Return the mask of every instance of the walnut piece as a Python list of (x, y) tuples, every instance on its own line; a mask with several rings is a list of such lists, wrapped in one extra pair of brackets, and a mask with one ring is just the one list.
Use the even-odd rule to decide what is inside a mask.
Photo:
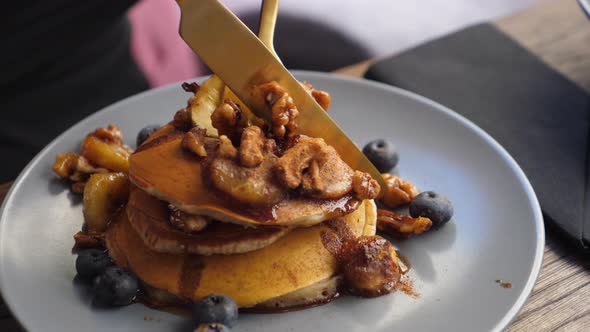
[(360, 200), (368, 199), (372, 199), (376, 198), (379, 194), (380, 190), (380, 186), (376, 180), (372, 178), (370, 174), (363, 172), (359, 171), (355, 171), (352, 182), (352, 187), (356, 197)]
[(415, 218), (405, 215), (400, 215), (392, 211), (381, 209), (379, 209), (377, 219), (377, 229), (393, 237), (401, 239), (406, 239), (414, 235), (418, 235), (430, 229), (432, 225), (432, 221), (428, 218), (422, 217)]
[(184, 136), (181, 144), (183, 148), (191, 152), (200, 157), (206, 157), (207, 153), (205, 147), (205, 142), (206, 130), (197, 126), (190, 129)]
[(211, 115), (212, 126), (217, 129), (219, 136), (224, 135), (229, 137), (233, 142), (237, 144), (244, 128), (248, 126), (248, 120), (244, 115), (239, 106), (230, 99), (226, 99), (223, 103), (219, 105)]
[(74, 152), (70, 152), (65, 154), (59, 154), (56, 156), (56, 160), (53, 166), (53, 169), (60, 177), (68, 179), (76, 183), (81, 183), (86, 181), (90, 175), (97, 173), (107, 173), (108, 169), (95, 167), (84, 157)]
[(94, 136), (102, 140), (102, 141), (122, 145), (123, 143), (122, 134), (119, 128), (115, 125), (109, 124), (108, 128), (98, 128), (93, 132), (88, 135)]
[(293, 99), (284, 88), (275, 81), (274, 81), (256, 86), (256, 94), (261, 95), (264, 100), (264, 103), (270, 108), (271, 112), (272, 129), (273, 135), (277, 138), (284, 138), (286, 136), (294, 134), (297, 128), (297, 125), (295, 121), (299, 114)]
[(384, 179), (387, 184), (387, 188), (384, 189), (385, 191), (381, 199), (382, 203), (383, 203), (390, 208), (396, 208), (409, 203), (419, 194), (419, 190), (411, 183), (391, 174), (382, 174)]
[(331, 101), (331, 96), (326, 92), (321, 90), (317, 90), (310, 84), (306, 82), (301, 83), (301, 84), (304, 88), (318, 103), (325, 111), (328, 111)]
[(275, 171), (280, 182), (287, 188), (292, 189), (301, 188), (304, 194), (317, 198), (339, 198), (351, 191), (352, 187), (353, 170), (342, 160), (334, 148), (326, 144), (324, 140), (320, 138), (300, 137), (295, 144), (295, 145), (288, 149), (278, 161), (275, 167)]
[(227, 136), (223, 135), (219, 137), (219, 144), (216, 156), (220, 158), (230, 159), (234, 159), (238, 157), (238, 153), (237, 149), (233, 146), (232, 142)]
[(181, 211), (173, 205), (169, 204), (168, 207), (170, 211), (170, 220), (171, 224), (180, 230), (190, 233), (203, 231), (202, 230), (210, 223), (210, 219), (203, 216), (195, 215), (191, 215)]
[(175, 113), (174, 117), (172, 122), (173, 126), (180, 130), (187, 130), (192, 127), (192, 114), (190, 110), (186, 108), (183, 108)]
[(256, 126), (251, 126), (243, 130), (242, 136), (241, 143), (239, 150), (239, 156), (241, 165), (245, 167), (256, 167), (262, 163), (264, 156), (264, 150), (266, 138), (264, 134), (260, 128)]

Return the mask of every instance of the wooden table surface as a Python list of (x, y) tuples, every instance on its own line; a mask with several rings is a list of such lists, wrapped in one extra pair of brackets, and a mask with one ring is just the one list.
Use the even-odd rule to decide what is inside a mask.
[[(541, 274), (526, 304), (507, 330), (509, 331), (590, 331), (590, 256), (579, 254), (557, 235), (548, 230), (545, 252)], [(590, 92), (590, 21), (584, 16), (575, 0), (552, 0), (530, 8), (511, 16), (497, 20), (495, 25), (554, 68), (586, 90)], [(10, 332), (22, 330), (12, 317), (0, 298), (0, 331)], [(343, 75), (361, 77), (373, 60), (342, 69), (337, 72)], [(0, 185), (0, 201), (2, 201), (11, 184), (7, 183)]]

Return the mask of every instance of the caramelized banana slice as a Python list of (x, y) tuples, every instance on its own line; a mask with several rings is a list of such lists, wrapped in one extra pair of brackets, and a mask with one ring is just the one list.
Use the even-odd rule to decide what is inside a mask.
[(209, 136), (218, 136), (217, 129), (214, 128), (211, 121), (211, 115), (222, 102), (224, 93), (225, 86), (222, 80), (214, 74), (211, 77), (204, 81), (193, 97), (188, 100), (188, 107), (191, 112), (191, 115), (193, 124), (205, 129)]
[(116, 210), (120, 207), (127, 201), (129, 194), (129, 182), (127, 176), (122, 173), (105, 173), (101, 174), (95, 174), (90, 177), (85, 187), (83, 197), (83, 212), (85, 221), (89, 231), (100, 232), (106, 230), (108, 224)]
[(93, 164), (116, 172), (127, 172), (129, 166), (128, 159), (131, 152), (129, 148), (120, 143), (112, 142), (107, 141), (93, 135), (88, 135), (84, 141), (81, 148), (81, 154)]

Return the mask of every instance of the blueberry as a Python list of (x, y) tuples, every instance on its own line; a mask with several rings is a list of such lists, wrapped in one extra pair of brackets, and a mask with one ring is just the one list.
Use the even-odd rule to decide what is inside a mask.
[(150, 125), (141, 129), (138, 134), (136, 140), (136, 146), (138, 147), (146, 140), (156, 131), (161, 127), (158, 125)]
[(233, 299), (225, 295), (215, 294), (211, 294), (202, 300), (193, 304), (192, 307), (192, 314), (194, 322), (198, 325), (206, 323), (219, 323), (231, 328), (237, 323), (238, 315), (238, 309), (236, 304)]
[(368, 143), (363, 149), (363, 152), (365, 155), (381, 173), (387, 173), (396, 166), (399, 160), (399, 155), (396, 148), (393, 144), (382, 139), (378, 139)]
[(222, 324), (216, 323), (203, 323), (205, 324), (200, 324), (194, 332), (230, 332), (229, 328)]
[(84, 280), (91, 281), (95, 277), (103, 272), (108, 266), (112, 265), (111, 259), (108, 255), (104, 250), (94, 249), (88, 249), (79, 252), (76, 261), (76, 270), (80, 278)]
[(126, 269), (120, 267), (112, 266), (106, 269), (103, 273), (97, 276), (94, 280), (94, 296), (93, 303), (98, 306), (106, 307), (111, 306), (124, 306), (132, 303), (136, 296), (139, 288), (139, 283), (136, 277)]
[(410, 204), (409, 209), (410, 215), (415, 218), (420, 216), (429, 218), (432, 221), (434, 230), (435, 229), (440, 227), (450, 220), (453, 215), (454, 211), (452, 204), (449, 199), (442, 195), (432, 191), (421, 192), (418, 196), (417, 195)]

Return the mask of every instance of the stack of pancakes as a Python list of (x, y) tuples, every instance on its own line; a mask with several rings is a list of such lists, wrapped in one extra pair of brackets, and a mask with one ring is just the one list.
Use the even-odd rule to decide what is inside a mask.
[[(329, 220), (336, 218), (343, 221), (355, 236), (376, 235), (376, 207), (373, 200), (359, 201), (351, 196), (334, 199), (313, 199), (301, 197), (291, 197), (271, 207), (253, 208), (242, 205), (215, 193), (203, 174), (204, 162), (182, 148), (183, 133), (170, 124), (163, 127), (146, 141), (130, 158), (129, 177), (133, 185), (127, 206), (116, 217), (106, 232), (105, 241), (110, 254), (117, 264), (133, 271), (142, 281), (150, 297), (161, 305), (179, 304), (200, 299), (212, 293), (223, 293), (233, 298), (240, 308), (264, 308), (284, 309), (329, 301), (337, 294), (340, 281), (337, 259), (325, 248), (322, 238), (326, 232), (331, 232)], [(212, 221), (200, 232), (187, 232), (172, 225), (170, 221), (170, 205), (190, 215), (205, 217)]]

